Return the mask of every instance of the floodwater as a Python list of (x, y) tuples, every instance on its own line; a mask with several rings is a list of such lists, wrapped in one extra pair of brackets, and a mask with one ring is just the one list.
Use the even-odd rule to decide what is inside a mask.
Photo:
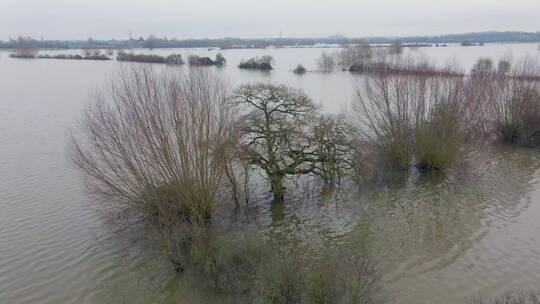
[[(92, 200), (85, 191), (79, 173), (70, 165), (66, 153), (65, 134), (76, 122), (93, 89), (105, 86), (117, 66), (127, 63), (41, 59), (28, 60), (9, 58), (7, 52), (0, 52), (0, 303), (219, 303), (223, 298), (193, 287), (185, 279), (175, 275), (168, 263), (143, 236), (143, 223), (119, 207)], [(271, 207), (269, 194), (262, 192), (241, 217), (250, 221), (262, 233), (323, 242), (362, 233), (370, 234), (372, 248), (383, 272), (384, 291), (394, 303), (461, 303), (469, 296), (499, 294), (507, 290), (539, 288), (540, 274), (540, 150), (483, 147), (471, 151), (458, 167), (443, 177), (413, 177), (397, 185), (368, 187), (335, 197), (321, 198), (311, 193), (291, 195), (288, 204), (278, 210)], [(293, 74), (292, 70), (299, 62), (309, 70), (316, 70), (316, 57), (333, 49), (309, 48), (285, 48), (262, 50), (228, 50), (222, 52), (228, 61), (228, 66), (216, 70), (234, 86), (242, 83), (260, 81), (285, 84), (302, 88), (327, 111), (339, 112), (350, 104), (354, 86), (363, 77), (346, 72)], [(419, 49), (441, 65), (455, 60), (468, 69), (478, 57), (500, 58), (511, 53), (514, 58), (539, 55), (536, 44), (493, 44), (480, 47), (423, 48)], [(276, 59), (275, 70), (267, 73), (240, 70), (236, 66), (240, 60), (268, 54)], [(177, 53), (215, 56), (216, 50), (155, 50), (159, 54)], [(81, 51), (42, 51), (51, 54)]]

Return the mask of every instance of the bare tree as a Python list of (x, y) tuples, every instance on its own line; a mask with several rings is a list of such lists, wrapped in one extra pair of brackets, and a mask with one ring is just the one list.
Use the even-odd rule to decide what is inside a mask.
[(246, 144), (249, 148), (249, 159), (252, 164), (261, 168), (266, 174), (270, 182), (275, 201), (283, 201), (285, 189), (282, 181), (286, 175), (313, 173), (314, 169), (312, 165), (315, 160), (311, 145), (306, 141), (305, 131), (315, 114), (316, 107), (308, 96), (301, 90), (283, 86), (277, 86), (265, 84), (256, 84), (254, 85), (243, 85), (236, 90), (236, 97), (237, 103), (243, 106), (247, 112), (245, 123)]
[(335, 57), (333, 53), (322, 52), (322, 53), (318, 60), (317, 59), (317, 63), (319, 67), (322, 71), (329, 72), (333, 70), (335, 66)]
[(367, 43), (362, 43), (357, 45), (348, 45), (338, 52), (336, 56), (338, 61), (339, 65), (345, 68), (349, 68), (351, 66), (355, 64), (360, 64), (371, 60), (374, 54), (372, 47)]
[(157, 216), (162, 225), (174, 224), (179, 221), (198, 222), (207, 220), (212, 214), (215, 195), (224, 175), (222, 153), (230, 143), (235, 141), (236, 120), (233, 105), (229, 102), (227, 90), (219, 79), (201, 70), (193, 69), (188, 74), (166, 71), (158, 73), (147, 65), (120, 70), (112, 83), (110, 90), (99, 92), (95, 95), (94, 100), (86, 109), (79, 129), (70, 134), (72, 160), (89, 178), (89, 184), (95, 193), (131, 204)]
[(390, 46), (390, 51), (389, 49), (390, 54), (395, 55), (401, 55), (403, 52), (403, 46), (401, 42), (402, 41), (396, 40)]
[(348, 123), (344, 115), (335, 115), (325, 114), (318, 117), (314, 126), (310, 133), (310, 142), (313, 146), (314, 154), (318, 156), (319, 161), (314, 163), (314, 174), (318, 175), (329, 189), (340, 185), (343, 178), (358, 167), (360, 159), (360, 145), (355, 136), (357, 132), (352, 125)]

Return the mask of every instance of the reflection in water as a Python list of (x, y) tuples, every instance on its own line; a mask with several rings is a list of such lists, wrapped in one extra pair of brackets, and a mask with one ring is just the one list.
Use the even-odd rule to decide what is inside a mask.
[[(483, 242), (493, 226), (503, 226), (515, 220), (531, 203), (531, 191), (538, 186), (537, 172), (540, 167), (540, 158), (538, 151), (505, 148), (471, 153), (459, 168), (444, 175), (420, 176), (403, 184), (392, 185), (382, 188), (378, 186), (367, 191), (356, 192), (348, 190), (341, 194), (330, 198), (310, 195), (307, 200), (301, 188), (293, 190), (296, 195), (289, 195), (289, 202), (279, 205), (271, 205), (270, 200), (256, 199), (257, 216), (246, 216), (243, 220), (253, 223), (255, 227), (273, 238), (294, 239), (317, 245), (339, 242), (358, 235), (369, 236), (371, 246), (383, 271), (386, 289), (398, 303), (453, 303), (480, 290), (481, 285), (459, 286), (461, 297), (456, 297), (446, 280), (461, 280), (465, 278), (438, 276), (449, 266), (466, 269), (473, 267), (469, 261), (462, 261), (462, 256)], [(497, 269), (488, 269), (487, 276), (501, 276)], [(504, 248), (511, 254), (516, 248)]]
[[(475, 283), (460, 285), (454, 291), (452, 286), (455, 282), (468, 280), (460, 274), (454, 277), (445, 272), (446, 267), (469, 269), (474, 266), (470, 261), (461, 259), (464, 253), (474, 251), (479, 244), (484, 244), (484, 238), (493, 231), (492, 226), (505, 225), (515, 220), (531, 202), (530, 192), (537, 186), (536, 173), (540, 165), (540, 159), (536, 151), (506, 149), (492, 154), (489, 158), (484, 155), (469, 159), (471, 167), (469, 172), (458, 172), (444, 178), (438, 177), (421, 180), (413, 187), (373, 195), (370, 212), (372, 217), (370, 229), (374, 232), (376, 241), (376, 254), (380, 259), (385, 275), (386, 287), (394, 292), (398, 303), (456, 303), (464, 296), (470, 296), (481, 289), (482, 285)], [(507, 280), (496, 268), (491, 268), (484, 276)], [(504, 248), (509, 253), (515, 252), (516, 248)], [(531, 245), (525, 242), (520, 249)], [(488, 248), (482, 248), (486, 253)]]

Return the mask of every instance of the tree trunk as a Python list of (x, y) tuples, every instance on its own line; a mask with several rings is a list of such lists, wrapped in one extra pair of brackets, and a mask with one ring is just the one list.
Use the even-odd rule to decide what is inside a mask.
[(240, 196), (239, 198), (238, 184), (237, 179), (234, 172), (234, 168), (226, 161), (224, 165), (224, 171), (227, 178), (229, 182), (231, 187), (232, 197), (236, 205), (238, 206), (239, 204)]
[(278, 203), (279, 202), (283, 202), (284, 198), (285, 189), (283, 185), (283, 177), (281, 176), (272, 176), (271, 179), (271, 186), (272, 190), (271, 190), (274, 196), (274, 202)]

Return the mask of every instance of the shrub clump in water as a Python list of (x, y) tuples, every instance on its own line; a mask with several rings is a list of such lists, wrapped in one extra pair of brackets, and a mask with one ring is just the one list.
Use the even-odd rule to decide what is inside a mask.
[(186, 266), (183, 274), (200, 278), (211, 287), (222, 292), (243, 295), (253, 303), (299, 304), (352, 303), (379, 303), (381, 299), (381, 277), (373, 257), (365, 246), (340, 245), (336, 247), (314, 250), (302, 245), (291, 247), (268, 240), (262, 240), (255, 235), (245, 231), (218, 232), (209, 230), (207, 226), (183, 226), (189, 230), (184, 230), (178, 245), (181, 250), (181, 258)]
[(86, 55), (85, 56), (79, 55), (73, 55), (60, 54), (56, 55), (40, 55), (36, 58), (45, 59), (50, 59), (71, 60), (109, 60), (112, 59), (105, 55), (100, 54)]
[[(452, 76), (424, 74), (415, 75), (411, 74), (394, 73), (392, 69), (378, 71), (373, 77), (367, 78), (365, 84), (357, 89), (354, 109), (360, 123), (359, 128), (365, 141), (375, 150), (375, 154), (382, 156), (383, 164), (389, 167), (401, 170), (407, 170), (411, 164), (416, 165), (421, 171), (428, 172), (435, 170), (443, 170), (449, 167), (455, 159), (460, 147), (466, 141), (474, 116), (475, 105), (467, 97), (467, 88), (465, 76), (458, 72), (451, 72)], [(406, 69), (412, 63), (399, 61), (395, 64)], [(425, 69), (432, 70), (431, 66)]]
[(156, 63), (176, 65), (180, 65), (184, 64), (181, 54), (173, 54), (166, 56), (161, 56), (152, 54), (146, 55), (148, 54), (135, 54), (131, 53), (119, 52), (117, 56), (118, 61), (134, 62), (149, 63)]
[(246, 69), (265, 70), (272, 70), (274, 61), (273, 57), (269, 56), (264, 56), (260, 57), (255, 57), (250, 59), (246, 61), (242, 61), (239, 65), (238, 67), (242, 69)]
[(306, 72), (305, 66), (304, 68), (300, 63), (293, 71), (293, 73), (298, 74), (305, 74)]
[(499, 137), (506, 143), (530, 146), (540, 145), (540, 84), (538, 80), (530, 77), (529, 75), (536, 75), (539, 69), (535, 61), (526, 58), (519, 66), (508, 73), (499, 73), (492, 76), (488, 83), (493, 114), (494, 128)]
[(237, 142), (236, 131), (237, 117), (224, 86), (218, 78), (196, 68), (183, 75), (181, 71), (157, 73), (149, 66), (139, 66), (119, 71), (111, 89), (97, 94), (93, 103), (89, 105), (83, 113), (83, 118), (79, 129), (72, 132), (70, 137), (72, 161), (86, 174), (91, 191), (110, 201), (119, 201), (141, 210), (148, 218), (160, 237), (162, 246), (178, 271), (186, 267), (184, 261), (176, 254), (183, 246), (178, 241), (184, 239), (185, 226), (206, 225), (213, 214), (216, 194), (224, 179), (223, 155), (214, 152), (226, 150), (224, 146)]
[(188, 58), (188, 62), (190, 66), (209, 66), (216, 65), (216, 64), (213, 60), (208, 57), (200, 57), (196, 55), (190, 55)]
[(490, 300), (488, 300), (478, 297), (470, 299), (465, 303), (470, 304), (540, 304), (540, 293), (533, 291), (528, 292), (508, 292), (503, 295)]

